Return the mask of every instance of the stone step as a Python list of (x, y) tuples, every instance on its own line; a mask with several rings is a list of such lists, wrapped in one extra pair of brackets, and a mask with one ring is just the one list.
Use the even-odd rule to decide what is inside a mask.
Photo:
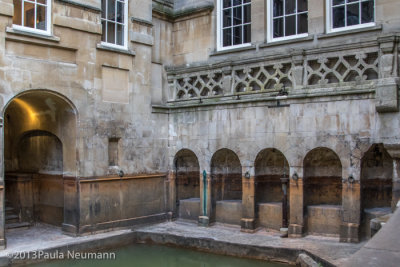
[(6, 224), (5, 226), (6, 230), (19, 229), (26, 229), (30, 227), (31, 225), (30, 223), (26, 222), (16, 222), (18, 223), (14, 223)]
[(19, 216), (15, 214), (6, 214), (5, 218), (5, 222), (8, 223), (15, 223), (19, 221)]

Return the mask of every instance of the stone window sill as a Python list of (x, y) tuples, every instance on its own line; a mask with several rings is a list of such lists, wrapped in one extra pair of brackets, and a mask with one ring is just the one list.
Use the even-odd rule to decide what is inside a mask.
[(6, 33), (9, 34), (18, 35), (22, 37), (30, 37), (43, 40), (54, 42), (60, 42), (60, 38), (56, 36), (50, 35), (44, 35), (31, 32), (28, 31), (18, 30), (11, 27), (7, 27), (6, 29)]
[(381, 31), (382, 29), (382, 25), (377, 25), (375, 26), (368, 27), (353, 29), (349, 30), (345, 30), (336, 32), (326, 33), (317, 35), (317, 39), (322, 39), (334, 37), (341, 36), (349, 34), (361, 33), (366, 32), (377, 31)]
[(231, 53), (235, 53), (244, 51), (255, 50), (256, 48), (256, 46), (252, 44), (252, 45), (241, 47), (229, 49), (222, 50), (220, 51), (216, 51), (216, 50), (210, 53), (210, 56), (217, 56)]
[(102, 50), (112, 52), (123, 54), (129, 55), (131, 56), (135, 56), (136, 54), (135, 52), (130, 50), (120, 49), (103, 45), (101, 44), (97, 44), (96, 48), (100, 50)]
[(290, 39), (284, 40), (275, 41), (261, 44), (260, 45), (259, 47), (262, 48), (277, 46), (280, 46), (285, 44), (289, 44), (298, 43), (306, 41), (310, 41), (314, 40), (314, 35), (308, 35), (308, 36), (297, 38)]

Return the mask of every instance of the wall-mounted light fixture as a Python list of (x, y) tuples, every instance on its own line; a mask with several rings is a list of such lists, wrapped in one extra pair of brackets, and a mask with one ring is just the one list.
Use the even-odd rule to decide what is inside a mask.
[(245, 178), (249, 179), (250, 178), (250, 174), (249, 171), (246, 171), (245, 176)]
[(292, 175), (292, 179), (295, 181), (297, 181), (299, 178), (297, 172), (296, 172)]
[(347, 181), (351, 184), (355, 183), (355, 179), (354, 179), (353, 175), (350, 175), (347, 180), (349, 180)]
[(122, 178), (124, 175), (123, 169), (122, 171), (121, 168), (118, 172), (118, 176)]

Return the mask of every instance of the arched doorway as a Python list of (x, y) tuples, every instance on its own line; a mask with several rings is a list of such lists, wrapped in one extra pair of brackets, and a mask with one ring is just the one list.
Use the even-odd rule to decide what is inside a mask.
[(342, 201), (342, 166), (339, 158), (333, 150), (326, 148), (317, 148), (310, 151), (306, 156), (304, 160), (304, 208), (307, 230), (309, 234), (332, 236), (339, 236), (339, 232), (341, 221), (341, 217), (340, 213)]
[(393, 161), (391, 157), (383, 146), (382, 144), (374, 144), (364, 155), (361, 161), (361, 220), (362, 220), (361, 227), (361, 236), (368, 238), (372, 236), (370, 225), (370, 221), (375, 218), (387, 215), (392, 212), (391, 208), (393, 176)]
[(5, 229), (13, 229), (23, 227), (27, 227), (39, 222), (59, 226), (64, 222), (64, 176), (76, 177), (76, 111), (69, 101), (57, 93), (45, 90), (32, 90), (23, 93), (15, 97), (9, 102), (4, 111), (4, 137), (5, 201)]
[(211, 221), (213, 221), (230, 224), (239, 224), (242, 216), (242, 169), (240, 161), (237, 155), (232, 150), (226, 149), (222, 149), (215, 152), (211, 160), (212, 197), (212, 204)]
[[(288, 201), (285, 209), (283, 209), (282, 202), (284, 198), (284, 193), (282, 187), (282, 183), (281, 178), (289, 178), (289, 165), (284, 155), (278, 150), (271, 148), (262, 150), (257, 156), (255, 162), (255, 190), (256, 212), (260, 226), (264, 227), (268, 229), (279, 230), (283, 225), (283, 219), (287, 221), (289, 210)], [(287, 185), (287, 198), (289, 195), (289, 188)], [(285, 216), (282, 212), (286, 212)]]
[(190, 150), (186, 149), (182, 149), (176, 154), (174, 162), (175, 166), (175, 171), (176, 177), (175, 181), (176, 187), (176, 210), (180, 219), (195, 220), (197, 221), (200, 214), (200, 187), (199, 183), (200, 175), (200, 170), (198, 160), (195, 154)]

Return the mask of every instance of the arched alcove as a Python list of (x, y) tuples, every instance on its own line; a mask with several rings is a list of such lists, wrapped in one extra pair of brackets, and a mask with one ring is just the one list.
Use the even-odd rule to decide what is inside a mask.
[(195, 154), (190, 150), (186, 149), (181, 149), (176, 155), (174, 160), (176, 177), (175, 181), (176, 189), (176, 209), (178, 213), (179, 218), (193, 220), (197, 220), (200, 213), (200, 184), (199, 186), (200, 172), (199, 163), (197, 158)]
[(241, 208), (242, 196), (242, 169), (240, 161), (237, 155), (232, 150), (226, 149), (221, 149), (215, 152), (211, 160), (212, 197), (212, 212), (211, 221), (215, 220), (219, 222), (231, 224), (240, 224), (241, 215), (242, 206)]
[(360, 179), (361, 185), (361, 219), (362, 217), (361, 235), (368, 238), (372, 236), (370, 226), (370, 220), (379, 217), (384, 216), (392, 212), (391, 208), (393, 184), (393, 160), (382, 144), (373, 144), (363, 157), (361, 161), (361, 175)]
[(336, 153), (330, 149), (321, 147), (311, 150), (306, 156), (304, 160), (304, 205), (305, 217), (307, 221), (307, 231), (311, 234), (334, 236), (338, 236), (341, 222), (341, 214), (340, 214), (342, 199), (342, 165), (340, 160)]
[(60, 226), (64, 221), (64, 176), (76, 176), (76, 129), (77, 113), (72, 104), (64, 97), (57, 93), (46, 90), (31, 90), (18, 95), (9, 102), (4, 111), (4, 142), (5, 194), (6, 207), (8, 211), (6, 215), (6, 229), (21, 225), (31, 225), (36, 222), (42, 222)]
[[(256, 212), (259, 220), (259, 224), (264, 227), (276, 230), (278, 230), (282, 227), (283, 215), (282, 203), (284, 195), (283, 191), (281, 178), (289, 178), (289, 164), (282, 152), (273, 148), (263, 150), (257, 155), (254, 166), (255, 166), (255, 190)], [(289, 208), (287, 204), (286, 211), (286, 218), (288, 218)], [(289, 196), (289, 187), (287, 187), (287, 196)]]

